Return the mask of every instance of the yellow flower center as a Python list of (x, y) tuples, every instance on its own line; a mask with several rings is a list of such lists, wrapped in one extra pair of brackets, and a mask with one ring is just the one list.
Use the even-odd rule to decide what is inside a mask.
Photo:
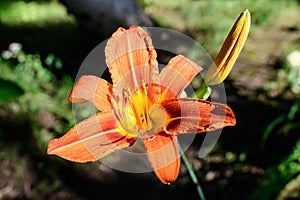
[(122, 102), (118, 102), (114, 109), (118, 108), (118, 114), (116, 115), (118, 119), (118, 126), (121, 131), (123, 135), (134, 137), (136, 137), (139, 135), (143, 137), (150, 137), (154, 135), (163, 128), (166, 118), (166, 113), (162, 106), (152, 101), (149, 97), (148, 91), (148, 87), (145, 82), (143, 79), (141, 87), (136, 87), (133, 94), (129, 88), (123, 89)]

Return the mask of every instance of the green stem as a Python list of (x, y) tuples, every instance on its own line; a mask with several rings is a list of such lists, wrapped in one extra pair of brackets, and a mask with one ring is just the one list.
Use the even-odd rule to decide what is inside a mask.
[(211, 88), (208, 86), (207, 86), (205, 82), (203, 82), (200, 87), (196, 90), (192, 97), (195, 98), (203, 99), (205, 100), (210, 96), (211, 92)]
[(205, 200), (205, 197), (201, 187), (200, 183), (199, 183), (194, 171), (191, 166), (183, 150), (180, 145), (179, 143), (178, 145), (180, 154), (183, 161), (186, 167), (193, 182), (197, 187), (197, 189), (199, 196), (201, 200)]

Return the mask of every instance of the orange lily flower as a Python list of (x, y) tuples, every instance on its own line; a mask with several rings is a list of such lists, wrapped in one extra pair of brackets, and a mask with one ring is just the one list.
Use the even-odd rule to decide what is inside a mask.
[(227, 105), (193, 98), (178, 98), (190, 81), (203, 69), (193, 62), (181, 55), (174, 56), (159, 74), (157, 55), (149, 36), (141, 27), (133, 26), (128, 29), (119, 28), (108, 41), (105, 50), (106, 62), (111, 74), (113, 84), (94, 76), (82, 76), (75, 85), (69, 97), (70, 102), (77, 103), (92, 102), (100, 112), (80, 122), (68, 131), (65, 135), (58, 139), (54, 139), (49, 142), (47, 153), (56, 155), (71, 161), (82, 162), (95, 161), (118, 149), (126, 148), (134, 144), (138, 137), (142, 137), (149, 161), (156, 175), (162, 183), (167, 184), (173, 182), (177, 179), (180, 163), (180, 158), (177, 141), (177, 134), (188, 134), (205, 132), (229, 126), (234, 126), (236, 122), (234, 114)]

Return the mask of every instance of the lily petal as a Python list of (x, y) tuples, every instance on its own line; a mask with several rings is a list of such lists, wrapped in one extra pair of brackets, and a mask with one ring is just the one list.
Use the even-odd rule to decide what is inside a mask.
[(84, 103), (88, 101), (91, 101), (97, 108), (98, 109), (102, 111), (106, 111), (111, 110), (111, 103), (112, 85), (103, 79), (99, 78), (95, 76), (89, 76), (83, 76), (78, 80), (73, 88), (71, 93), (69, 96), (69, 101), (75, 103)]
[(203, 68), (197, 65), (197, 64), (185, 57), (181, 55), (177, 55), (169, 61), (165, 68), (161, 71), (160, 76), (160, 83), (164, 89), (161, 90), (163, 99), (168, 99), (176, 97), (178, 97), (181, 93), (188, 85), (192, 80), (202, 69)]
[(85, 162), (98, 160), (99, 158), (103, 157), (117, 149), (128, 147), (133, 144), (136, 138), (128, 138), (118, 132), (113, 116), (110, 112), (101, 112), (79, 123), (69, 130), (65, 135), (58, 139), (54, 139), (49, 142), (48, 147), (47, 153), (49, 154), (56, 155), (68, 160), (82, 163)]
[(147, 33), (140, 27), (136, 26), (132, 26), (127, 30), (123, 28), (119, 28), (112, 36), (108, 41), (105, 50), (106, 62), (110, 71), (113, 82), (114, 88), (121, 82), (125, 82), (133, 89), (139, 88), (144, 80), (146, 84), (151, 83), (158, 83), (158, 63), (156, 59), (157, 55), (152, 43), (151, 39)]
[(161, 104), (165, 110), (167, 114), (167, 121), (165, 127), (165, 131), (169, 134), (174, 135), (184, 133), (199, 133), (204, 132), (211, 131), (222, 128), (226, 126), (234, 126), (236, 123), (236, 119), (233, 112), (230, 107), (224, 104), (215, 103), (208, 101), (198, 99), (188, 98), (178, 99), (166, 100)]
[(169, 135), (165, 134), (164, 132), (160, 132), (151, 138), (144, 138), (144, 142), (145, 146), (148, 156), (148, 158), (153, 168), (155, 173), (158, 178), (162, 183), (167, 184), (174, 182), (177, 178), (180, 166), (180, 158), (177, 141), (177, 136)]
[(248, 35), (250, 28), (251, 19), (250, 12), (246, 9), (239, 17), (229, 33), (219, 53), (215, 59), (213, 65), (209, 67), (208, 71), (204, 78), (207, 85), (215, 85), (220, 83), (227, 77), (231, 70), (241, 51), (244, 45)]

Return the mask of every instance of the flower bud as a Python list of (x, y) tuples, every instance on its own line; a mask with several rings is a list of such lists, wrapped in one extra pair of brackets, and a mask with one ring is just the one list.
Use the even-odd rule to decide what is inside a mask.
[(233, 26), (226, 39), (219, 53), (205, 75), (204, 79), (207, 85), (215, 85), (220, 83), (224, 81), (224, 79), (228, 76), (244, 45), (248, 35), (251, 21), (250, 12), (246, 9), (239, 17)]

